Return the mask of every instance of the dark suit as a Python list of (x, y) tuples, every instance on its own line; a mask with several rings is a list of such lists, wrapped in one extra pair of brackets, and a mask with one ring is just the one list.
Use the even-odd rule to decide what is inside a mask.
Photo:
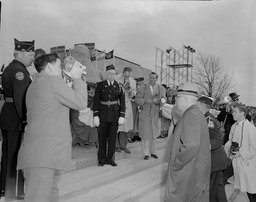
[(227, 201), (225, 190), (223, 182), (223, 170), (226, 169), (228, 162), (226, 155), (226, 154), (222, 145), (223, 134), (220, 129), (220, 125), (218, 121), (210, 112), (206, 112), (205, 115), (208, 125), (210, 138), (211, 150), (211, 166), (210, 187), (210, 202), (223, 202)]
[(219, 114), (217, 118), (217, 120), (221, 122), (226, 122), (224, 123), (225, 135), (223, 141), (223, 145), (227, 142), (229, 138), (229, 134), (231, 127), (235, 122), (231, 113), (226, 111), (226, 107), (224, 107)]
[[(114, 81), (112, 86), (109, 85), (106, 79), (105, 81), (99, 82), (97, 85), (94, 98), (94, 104), (93, 108), (94, 116), (98, 116), (100, 120), (99, 131), (99, 139), (98, 162), (103, 164), (114, 160), (115, 147), (116, 143), (116, 138), (118, 126), (118, 121), (119, 117), (125, 117), (125, 97), (123, 92), (118, 83)], [(110, 101), (111, 103), (117, 102), (119, 103), (113, 104), (108, 105), (102, 103)], [(106, 144), (108, 138), (108, 151), (106, 154)]]
[[(2, 81), (3, 93), (5, 101), (0, 116), (0, 127), (2, 130), (3, 140), (3, 144), (2, 148), (3, 152), (1, 167), (0, 186), (1, 191), (0, 195), (5, 196), (5, 198), (13, 198), (15, 194), (16, 173), (17, 157), (18, 151), (20, 147), (22, 136), (24, 129), (26, 118), (26, 112), (25, 97), (27, 89), (31, 81), (29, 74), (25, 66), (20, 62), (14, 59), (4, 71), (2, 77)], [(18, 194), (22, 194), (23, 190), (23, 184), (21, 180), (19, 180), (20, 184)]]

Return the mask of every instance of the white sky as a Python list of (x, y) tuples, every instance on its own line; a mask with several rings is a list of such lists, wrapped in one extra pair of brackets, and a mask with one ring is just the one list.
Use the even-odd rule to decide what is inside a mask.
[(49, 52), (50, 47), (64, 45), (68, 48), (73, 48), (74, 43), (89, 42), (96, 42), (96, 49), (109, 51), (115, 49), (115, 55), (132, 61), (155, 71), (155, 52), (157, 47), (163, 50), (171, 46), (179, 50), (184, 45), (189, 45), (198, 51), (204, 52), (220, 58), (226, 71), (232, 75), (235, 86), (234, 91), (241, 95), (241, 101), (247, 104), (256, 106), (256, 39), (256, 0), (235, 0), (201, 1), (141, 0), (26, 0), (2, 0), (2, 24), (0, 34), (0, 64), (11, 62), (14, 45), (14, 38), (21, 40), (36, 40), (36, 48), (42, 48)]

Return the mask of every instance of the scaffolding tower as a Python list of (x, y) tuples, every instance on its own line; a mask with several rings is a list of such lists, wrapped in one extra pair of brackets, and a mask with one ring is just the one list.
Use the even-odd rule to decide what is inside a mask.
[(183, 46), (180, 51), (179, 51), (174, 48), (170, 46), (169, 47), (169, 48), (164, 51), (158, 48), (156, 48), (155, 69), (155, 71), (158, 75), (160, 84), (165, 84), (169, 87), (177, 87), (179, 83), (184, 82), (193, 82), (193, 53), (195, 53), (195, 51), (192, 47), (188, 46)]

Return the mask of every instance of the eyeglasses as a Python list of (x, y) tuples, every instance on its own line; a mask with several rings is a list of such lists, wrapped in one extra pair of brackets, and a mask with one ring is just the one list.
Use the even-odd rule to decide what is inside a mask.
[(233, 99), (233, 101), (239, 101), (238, 97), (237, 99)]

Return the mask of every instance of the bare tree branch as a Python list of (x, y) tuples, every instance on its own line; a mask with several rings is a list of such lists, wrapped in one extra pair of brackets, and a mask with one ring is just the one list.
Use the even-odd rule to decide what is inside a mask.
[(232, 82), (232, 78), (226, 73), (225, 73), (222, 65), (220, 59), (216, 57), (209, 54), (204, 54), (199, 52), (197, 58), (198, 64), (195, 69), (194, 74), (194, 82), (198, 84), (200, 87), (201, 93), (207, 96), (213, 97), (217, 101), (218, 101), (233, 87)]

